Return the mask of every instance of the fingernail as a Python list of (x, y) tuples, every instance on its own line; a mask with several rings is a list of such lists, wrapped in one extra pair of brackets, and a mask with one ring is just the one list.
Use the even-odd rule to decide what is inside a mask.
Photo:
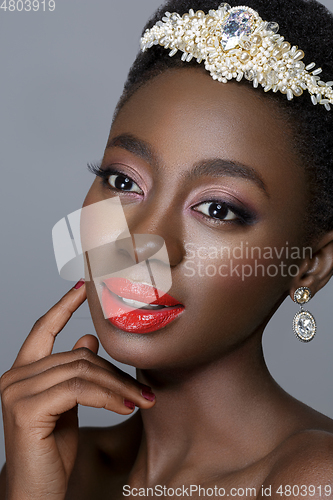
[(152, 391), (151, 387), (145, 384), (140, 383), (140, 384), (142, 387), (143, 388), (150, 392), (152, 392)]
[(135, 404), (132, 402), (126, 399), (124, 399), (124, 405), (128, 408), (134, 410), (135, 408)]
[(141, 393), (144, 398), (149, 401), (154, 401), (156, 397), (155, 398), (155, 394), (150, 391), (146, 390), (147, 389), (142, 389)]
[(79, 281), (78, 281), (74, 287), (75, 290), (76, 288), (76, 290), (80, 288), (85, 284), (85, 280), (83, 278)]

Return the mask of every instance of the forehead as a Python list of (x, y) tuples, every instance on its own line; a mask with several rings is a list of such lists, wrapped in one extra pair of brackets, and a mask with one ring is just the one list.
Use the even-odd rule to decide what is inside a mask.
[[(287, 226), (294, 232), (301, 224), (307, 204), (308, 186), (305, 171), (291, 145), (292, 131), (287, 120), (283, 120), (283, 114), (276, 113), (273, 101), (260, 96), (261, 88), (253, 89), (245, 84), (230, 81), (225, 84), (213, 80), (204, 69), (187, 68), (169, 70), (150, 80), (136, 91), (124, 104), (113, 123), (109, 139), (110, 148), (105, 151), (105, 165), (114, 161), (137, 165), (137, 152), (123, 153), (122, 146), (112, 146), (120, 135), (129, 135), (151, 151), (154, 161), (144, 160), (158, 185), (163, 185), (163, 192), (166, 197), (180, 189), (185, 189), (183, 181), (190, 178), (190, 172), (198, 172), (197, 167), (210, 161), (244, 166), (260, 179), (265, 187), (269, 199), (262, 211), (278, 231), (288, 231)], [(253, 183), (246, 183), (246, 193), (259, 200), (259, 193), (255, 194)], [(239, 181), (231, 174), (233, 180), (224, 181), (235, 190), (240, 186)], [(201, 181), (197, 176), (198, 184), (186, 184), (186, 189), (197, 188)], [(163, 167), (155, 169), (155, 163)], [(207, 171), (201, 173), (201, 180)], [(228, 185), (223, 182), (219, 186)]]
[[(297, 154), (292, 150), (290, 138), (292, 133), (286, 121), (277, 114), (271, 100), (261, 99), (251, 88), (233, 81), (224, 84), (213, 80), (207, 73), (190, 68), (182, 70), (169, 70), (149, 81), (128, 100), (119, 113), (111, 130), (111, 137), (127, 131), (156, 146), (161, 157), (174, 163), (185, 157), (190, 161), (195, 161), (203, 157), (220, 156), (249, 164), (260, 169), (262, 165), (278, 162), (286, 168), (297, 170)], [(264, 91), (258, 88), (257, 92)]]

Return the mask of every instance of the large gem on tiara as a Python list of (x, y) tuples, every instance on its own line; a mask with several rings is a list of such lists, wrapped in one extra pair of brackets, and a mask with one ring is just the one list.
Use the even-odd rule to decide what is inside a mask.
[(231, 13), (227, 18), (221, 25), (221, 44), (224, 50), (229, 50), (235, 47), (239, 44), (240, 39), (243, 35), (247, 35), (253, 31), (255, 24), (256, 19), (254, 15), (247, 10), (241, 8)]

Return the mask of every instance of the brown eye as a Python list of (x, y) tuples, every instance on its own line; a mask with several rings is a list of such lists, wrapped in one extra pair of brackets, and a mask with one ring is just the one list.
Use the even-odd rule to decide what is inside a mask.
[(143, 194), (142, 190), (139, 187), (134, 181), (125, 175), (121, 174), (112, 174), (114, 175), (110, 175), (108, 179), (108, 183), (114, 188), (118, 190), (129, 192), (134, 192), (139, 194)]
[[(208, 202), (195, 206), (195, 210), (200, 212), (212, 218), (222, 220), (234, 220), (238, 218), (233, 211), (229, 208), (227, 204), (219, 202)], [(199, 206), (201, 208), (199, 211)]]

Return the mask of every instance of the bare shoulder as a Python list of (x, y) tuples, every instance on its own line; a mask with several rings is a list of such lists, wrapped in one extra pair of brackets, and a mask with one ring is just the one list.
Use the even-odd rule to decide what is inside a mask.
[(79, 441), (77, 457), (70, 479), (67, 490), (66, 500), (73, 500), (79, 498), (82, 500), (91, 500), (91, 498), (106, 498), (105, 493), (109, 494), (113, 487), (117, 488), (117, 484), (127, 475), (135, 459), (141, 436), (140, 418), (136, 413), (134, 416), (117, 425), (108, 427), (84, 427), (79, 429)]
[(312, 499), (333, 498), (333, 431), (320, 429), (308, 429), (292, 435), (282, 444), (276, 460), (264, 482), (262, 487), (271, 489), (270, 495), (273, 500), (282, 498), (287, 496), (291, 499), (296, 498)]

